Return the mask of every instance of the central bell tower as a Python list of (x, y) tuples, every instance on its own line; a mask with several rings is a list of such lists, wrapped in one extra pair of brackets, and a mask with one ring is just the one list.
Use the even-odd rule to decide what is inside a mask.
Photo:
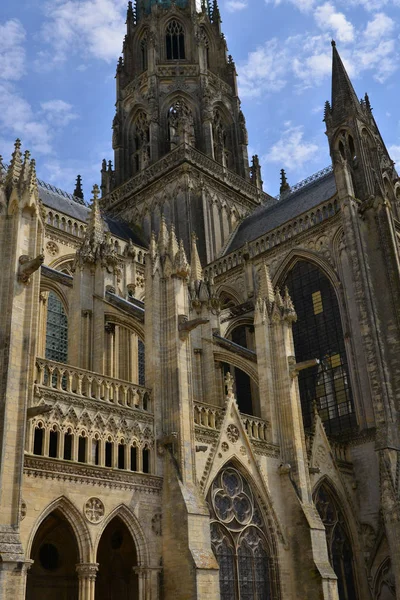
[[(203, 263), (216, 257), (238, 221), (260, 202), (262, 184), (257, 158), (249, 168), (246, 126), (238, 95), (236, 70), (232, 57), (228, 55), (225, 37), (221, 32), (221, 18), (216, 0), (212, 6), (203, 1), (201, 6), (194, 0), (159, 1), (153, 0), (138, 0), (135, 6), (129, 3), (126, 22), (127, 30), (116, 74), (116, 112), (113, 123), (114, 168), (103, 160), (102, 177), (103, 208), (140, 227), (149, 241), (151, 230), (159, 231), (161, 216), (174, 225), (188, 252), (193, 231), (199, 236), (199, 250)], [(145, 184), (163, 178), (161, 199), (157, 187), (144, 191)], [(169, 160), (169, 169), (165, 168), (165, 160)], [(246, 198), (240, 197), (244, 189)], [(233, 183), (235, 191), (229, 190)]]

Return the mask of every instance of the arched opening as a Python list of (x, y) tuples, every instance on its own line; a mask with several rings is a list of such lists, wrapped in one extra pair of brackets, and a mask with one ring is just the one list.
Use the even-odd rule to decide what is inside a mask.
[(56, 510), (44, 519), (37, 532), (34, 539), (30, 558), (34, 560), (32, 567), (28, 570), (26, 600), (59, 600), (63, 599), (78, 600), (78, 578), (76, 570), (76, 566), (79, 561), (79, 550), (73, 530), (60, 511)]
[(317, 267), (309, 262), (302, 260), (297, 262), (288, 275), (285, 281), (294, 304), (297, 315), (297, 322), (293, 324), (293, 332), (296, 360), (299, 362), (317, 358), (319, 365), (300, 371), (298, 379), (302, 407), (304, 427), (311, 427), (313, 406), (315, 402), (321, 418), (328, 433), (336, 433), (351, 428), (356, 424), (349, 376), (347, 359), (338, 301), (334, 288), (326, 275)]
[(173, 20), (168, 23), (166, 30), (166, 52), (167, 60), (178, 60), (185, 59), (185, 48), (184, 31), (182, 26), (177, 20)]
[(382, 563), (379, 568), (376, 575), (374, 589), (375, 587), (375, 596), (376, 600), (395, 600), (396, 596), (396, 591), (394, 574), (392, 568), (391, 561), (388, 556)]
[(47, 302), (46, 342), (45, 351), (45, 357), (50, 360), (66, 363), (68, 359), (68, 320), (62, 303), (58, 296), (53, 291), (49, 291)]
[(331, 564), (338, 578), (338, 584), (339, 600), (358, 600), (354, 573), (353, 554), (350, 539), (344, 517), (339, 505), (329, 488), (323, 482), (316, 491), (314, 501), (317, 509), (325, 528), (329, 556)]
[(132, 174), (134, 175), (147, 167), (150, 161), (150, 134), (148, 118), (144, 111), (140, 111), (135, 118), (133, 129), (133, 138), (131, 141), (132, 147)]
[[(229, 370), (234, 378), (235, 384), (235, 393), (237, 402), (240, 412), (250, 415), (256, 415), (259, 404), (258, 386), (252, 380), (249, 375), (237, 367), (226, 364), (224, 366), (224, 377)], [(229, 335), (231, 341), (246, 349), (254, 350), (255, 346), (254, 333), (254, 327), (251, 325), (243, 324), (234, 328)]]
[(214, 112), (213, 127), (213, 135), (214, 157), (217, 162), (230, 169), (233, 169), (233, 158), (232, 147), (231, 132), (220, 110), (216, 109)]
[(211, 535), (212, 547), (220, 568), (220, 600), (269, 600), (273, 598), (276, 585), (276, 572), (266, 528), (259, 505), (255, 496), (246, 480), (233, 465), (229, 464), (218, 474), (211, 487), (208, 496), (211, 518)]
[(126, 525), (119, 517), (115, 517), (106, 527), (101, 537), (98, 548), (96, 561), (99, 565), (99, 569), (96, 580), (95, 593), (95, 600), (138, 600), (138, 585), (137, 576), (133, 569), (137, 564), (137, 554), (134, 542), (130, 533)]

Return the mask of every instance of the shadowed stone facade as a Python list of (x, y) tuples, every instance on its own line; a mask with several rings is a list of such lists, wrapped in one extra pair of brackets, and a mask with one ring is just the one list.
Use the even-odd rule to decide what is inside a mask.
[(197, 5), (193, 0), (160, 3), (144, 0), (127, 11), (127, 33), (117, 71), (117, 97), (113, 131), (114, 164), (102, 161), (101, 188), (94, 186), (89, 208), (83, 199), (80, 176), (73, 195), (37, 180), (34, 162), (17, 141), (9, 165), (0, 163), (0, 239), (2, 274), (0, 293), (0, 599), (57, 600), (385, 600), (400, 598), (399, 287), (400, 181), (375, 123), (368, 97), (358, 100), (333, 42), (332, 100), (325, 106), (325, 123), (333, 166), (290, 188), (283, 171), (279, 198), (264, 193), (258, 157), (248, 160), (246, 127), (237, 92), (235, 65), (227, 51), (217, 3)]

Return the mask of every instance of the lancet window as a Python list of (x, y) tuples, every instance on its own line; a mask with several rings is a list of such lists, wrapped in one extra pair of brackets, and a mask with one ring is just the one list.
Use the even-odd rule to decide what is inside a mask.
[(60, 362), (67, 362), (68, 352), (68, 320), (62, 302), (54, 292), (50, 291), (47, 298), (47, 313), (46, 334), (45, 357), (48, 359)]
[(134, 126), (133, 144), (134, 148), (133, 155), (133, 170), (134, 174), (141, 170), (145, 169), (148, 165), (150, 161), (150, 135), (148, 119), (146, 114), (144, 111), (140, 111), (135, 119)]
[(177, 99), (168, 111), (168, 137), (171, 151), (173, 149), (183, 142), (195, 146), (195, 140), (194, 121), (192, 112), (183, 99)]
[(232, 164), (232, 156), (230, 140), (230, 134), (225, 123), (220, 111), (218, 109), (214, 111), (213, 128), (213, 134), (214, 156), (215, 160), (226, 167), (231, 168)]
[(340, 508), (327, 486), (322, 484), (318, 489), (314, 500), (316, 507), (325, 526), (329, 557), (333, 568), (338, 578), (338, 591), (340, 600), (357, 600), (358, 596), (355, 584), (352, 549), (344, 517)]
[(146, 71), (148, 67), (148, 47), (147, 36), (145, 35), (142, 39), (140, 43), (140, 47), (141, 67), (142, 71)]
[(296, 357), (298, 362), (318, 358), (320, 365), (300, 371), (298, 380), (305, 428), (311, 425), (313, 405), (317, 406), (320, 415), (328, 432), (332, 433), (351, 428), (355, 422), (353, 404), (344, 339), (337, 296), (331, 283), (319, 268), (306, 261), (298, 261), (288, 276), (286, 282), (297, 313), (297, 322), (293, 324), (293, 332)]
[(166, 30), (166, 52), (167, 60), (178, 60), (185, 59), (185, 46), (184, 31), (182, 26), (177, 20), (173, 20), (168, 23)]
[(212, 546), (220, 568), (220, 594), (221, 600), (270, 600), (272, 596), (272, 589), (274, 585), (274, 567), (260, 509), (252, 491), (243, 476), (231, 465), (227, 465), (220, 473), (212, 484), (208, 497), (211, 516), (211, 536)]

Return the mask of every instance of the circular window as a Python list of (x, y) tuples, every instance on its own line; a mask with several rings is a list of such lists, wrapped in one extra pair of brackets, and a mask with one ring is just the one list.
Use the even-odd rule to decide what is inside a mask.
[(58, 568), (59, 564), (59, 553), (56, 547), (52, 544), (47, 543), (40, 548), (39, 555), (40, 562), (42, 567), (47, 570), (54, 570)]
[(112, 549), (116, 550), (118, 549), (122, 546), (123, 540), (123, 533), (121, 530), (117, 530), (115, 531), (114, 531), (111, 537), (111, 545)]

